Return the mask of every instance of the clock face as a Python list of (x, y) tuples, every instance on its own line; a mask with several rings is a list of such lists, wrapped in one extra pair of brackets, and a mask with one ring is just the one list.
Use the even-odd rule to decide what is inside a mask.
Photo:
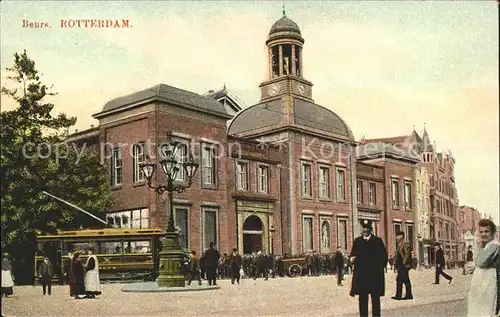
[(279, 90), (279, 86), (276, 84), (272, 84), (269, 88), (269, 94), (271, 95), (275, 95), (277, 94)]
[(298, 91), (302, 96), (305, 92), (305, 87), (303, 85), (299, 85), (298, 87)]

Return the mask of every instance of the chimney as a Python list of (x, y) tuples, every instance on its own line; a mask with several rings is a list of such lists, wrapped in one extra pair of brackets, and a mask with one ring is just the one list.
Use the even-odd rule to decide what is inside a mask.
[(92, 123), (91, 128), (94, 128), (94, 125)]
[(78, 129), (75, 129), (75, 133), (78, 133)]
[(213, 90), (209, 90), (208, 93), (213, 93), (215, 91)]

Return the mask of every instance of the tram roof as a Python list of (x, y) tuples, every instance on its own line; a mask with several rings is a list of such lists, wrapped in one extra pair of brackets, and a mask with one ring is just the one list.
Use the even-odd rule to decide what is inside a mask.
[(85, 229), (79, 230), (59, 231), (55, 234), (43, 234), (37, 235), (37, 239), (46, 239), (69, 238), (82, 238), (87, 237), (91, 238), (100, 237), (131, 236), (145, 236), (152, 235), (156, 236), (165, 234), (164, 230), (155, 228), (147, 229), (120, 228), (107, 228), (105, 229)]

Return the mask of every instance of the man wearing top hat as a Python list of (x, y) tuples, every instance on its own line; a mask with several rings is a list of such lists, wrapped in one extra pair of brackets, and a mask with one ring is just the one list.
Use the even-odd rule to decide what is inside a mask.
[(353, 243), (352, 250), (350, 254), (350, 259), (354, 264), (352, 284), (350, 295), (352, 296), (359, 295), (359, 311), (361, 317), (368, 316), (368, 295), (371, 294), (372, 308), (372, 316), (380, 316), (380, 297), (385, 295), (385, 269), (388, 259), (387, 251), (383, 241), (372, 234), (372, 220), (361, 220), (362, 232), (362, 236), (356, 238)]

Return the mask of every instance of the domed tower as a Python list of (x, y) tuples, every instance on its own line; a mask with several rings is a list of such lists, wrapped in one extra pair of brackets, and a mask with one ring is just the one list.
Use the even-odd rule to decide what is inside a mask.
[(311, 99), (311, 91), (312, 83), (303, 78), (302, 48), (305, 41), (297, 24), (286, 16), (283, 10), (283, 17), (274, 23), (271, 28), (269, 34), (266, 44), (268, 48), (268, 55), (269, 59), (268, 64), (269, 71), (268, 80), (261, 84), (261, 102), (282, 94), (294, 94), (302, 97), (306, 99)]

